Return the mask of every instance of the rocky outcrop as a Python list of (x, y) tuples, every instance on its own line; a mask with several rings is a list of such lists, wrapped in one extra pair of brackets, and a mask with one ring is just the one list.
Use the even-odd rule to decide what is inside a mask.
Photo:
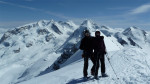
[(74, 43), (74, 47), (73, 45), (72, 48), (65, 49), (63, 53), (61, 55), (54, 63), (52, 66), (52, 70), (56, 70), (60, 68), (60, 65), (67, 61), (67, 59), (69, 59), (78, 49)]
[(51, 33), (50, 35), (46, 35), (45, 38), (45, 39), (48, 43), (53, 37), (53, 35)]
[(13, 50), (14, 53), (19, 53), (20, 52), (20, 48), (16, 50)]
[(50, 32), (46, 29), (37, 29), (37, 33), (40, 35), (49, 34)]
[(52, 24), (51, 29), (52, 27), (53, 31), (59, 34), (63, 34), (62, 33), (59, 29), (55, 24)]
[(31, 47), (33, 44), (33, 42), (30, 42), (26, 44), (26, 47)]

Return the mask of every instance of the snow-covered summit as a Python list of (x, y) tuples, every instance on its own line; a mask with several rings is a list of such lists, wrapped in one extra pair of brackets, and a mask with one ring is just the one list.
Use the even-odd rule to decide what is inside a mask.
[(126, 29), (122, 32), (122, 33), (130, 39), (132, 39), (132, 40), (136, 42), (134, 43), (137, 43), (139, 45), (145, 44), (145, 43), (147, 39), (147, 35), (146, 37), (147, 32), (136, 27), (131, 27)]
[(84, 20), (80, 26), (82, 27), (86, 27), (90, 29), (91, 31), (94, 27), (94, 29), (98, 29), (99, 27), (97, 24), (90, 20)]
[(132, 36), (131, 35), (137, 36), (141, 35), (141, 34), (145, 36), (147, 33), (143, 30), (140, 29), (136, 27), (130, 27), (126, 29), (123, 31), (123, 34), (128, 35)]
[(47, 26), (49, 23), (53, 23), (53, 21), (41, 20), (37, 22), (38, 26), (41, 27)]

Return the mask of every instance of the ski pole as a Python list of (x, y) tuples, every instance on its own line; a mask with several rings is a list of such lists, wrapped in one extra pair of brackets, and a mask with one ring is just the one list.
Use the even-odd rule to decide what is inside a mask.
[(118, 80), (119, 80), (121, 84), (122, 84), (120, 80), (119, 79), (119, 78), (116, 73), (108, 57), (108, 54), (106, 54), (107, 59), (111, 67), (112, 68), (115, 75), (117, 79)]
[(109, 57), (108, 59), (108, 54), (106, 54), (107, 60), (108, 60), (110, 65), (112, 66), (110, 67), (114, 70), (113, 71), (115, 74), (117, 78), (118, 79), (119, 79), (111, 63)]

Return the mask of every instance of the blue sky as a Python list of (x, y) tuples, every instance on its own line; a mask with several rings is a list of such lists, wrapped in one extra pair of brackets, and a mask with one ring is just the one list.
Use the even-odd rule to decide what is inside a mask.
[(11, 28), (23, 25), (32, 22), (34, 22), (45, 19), (48, 20), (54, 19), (52, 20), (58, 21), (63, 20), (61, 21), (73, 20), (73, 21), (78, 23), (86, 19), (89, 19), (100, 25), (106, 25), (115, 28), (126, 28), (132, 26), (136, 26), (141, 28), (142, 29), (150, 30), (150, 0), (0, 0), (0, 27), (9, 27)]

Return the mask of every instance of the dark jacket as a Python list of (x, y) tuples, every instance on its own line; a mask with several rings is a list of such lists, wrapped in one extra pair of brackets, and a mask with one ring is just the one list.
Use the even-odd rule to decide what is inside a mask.
[(95, 52), (97, 52), (106, 53), (106, 49), (104, 41), (104, 37), (102, 36), (96, 36), (98, 37), (94, 37), (93, 45), (94, 51)]
[(88, 37), (85, 36), (81, 41), (80, 48), (81, 50), (88, 51), (92, 51), (93, 49), (93, 37), (90, 36)]

